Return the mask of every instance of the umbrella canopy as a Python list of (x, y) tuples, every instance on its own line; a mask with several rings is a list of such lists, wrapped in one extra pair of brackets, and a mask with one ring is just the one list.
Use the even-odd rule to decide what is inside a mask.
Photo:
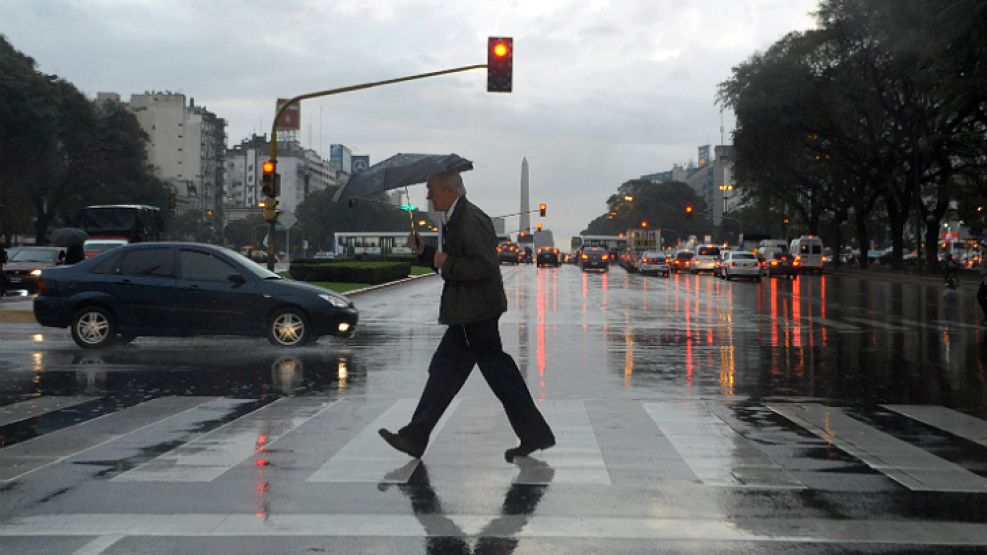
[(430, 177), (443, 172), (461, 172), (473, 169), (472, 162), (454, 154), (439, 155), (423, 154), (406, 154), (402, 153), (380, 162), (357, 174), (353, 175), (345, 185), (339, 189), (333, 198), (333, 202), (359, 197), (364, 197), (409, 185), (426, 182)]
[(57, 246), (64, 247), (79, 246), (83, 245), (84, 241), (88, 239), (88, 234), (83, 229), (68, 227), (55, 229), (51, 234), (50, 239), (51, 243)]

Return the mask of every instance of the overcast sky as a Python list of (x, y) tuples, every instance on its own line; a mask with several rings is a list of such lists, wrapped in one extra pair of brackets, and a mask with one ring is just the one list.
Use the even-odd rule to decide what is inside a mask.
[[(730, 69), (791, 31), (812, 28), (816, 0), (536, 0), (525, 1), (317, 0), (166, 1), (162, 0), (0, 0), (0, 32), (19, 50), (37, 60), (39, 70), (66, 78), (90, 97), (105, 90), (124, 96), (151, 90), (182, 92), (227, 121), (228, 144), (237, 144), (254, 132), (269, 133), (276, 98), (485, 62), (487, 36), (514, 36), (514, 93), (487, 94), (484, 70), (480, 70), (303, 102), (301, 141), (327, 156), (330, 143), (341, 143), (377, 162), (399, 152), (456, 153), (474, 161), (474, 170), (464, 175), (470, 198), (492, 216), (519, 211), (520, 160), (529, 159), (531, 203), (548, 202), (545, 227), (553, 230), (557, 247), (568, 249), (569, 239), (606, 210), (605, 201), (622, 182), (696, 159), (698, 145), (719, 143), (721, 114), (714, 102), (718, 83), (730, 77)], [(424, 186), (415, 186), (411, 194), (417, 204), (424, 204)], [(727, 140), (733, 124), (732, 113), (723, 114)], [(508, 219), (508, 228), (518, 226), (515, 216)]]

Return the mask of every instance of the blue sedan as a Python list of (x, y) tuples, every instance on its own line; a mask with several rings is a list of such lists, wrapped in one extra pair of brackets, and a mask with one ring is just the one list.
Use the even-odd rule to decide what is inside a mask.
[(358, 311), (346, 297), (319, 287), (284, 279), (233, 251), (212, 245), (192, 243), (137, 243), (120, 247), (74, 265), (43, 270), (33, 312), (41, 326), (69, 327), (74, 341), (82, 348), (99, 348), (131, 341), (138, 336), (244, 335), (265, 336), (275, 346), (292, 347), (307, 344), (324, 335), (352, 336), (358, 320)]

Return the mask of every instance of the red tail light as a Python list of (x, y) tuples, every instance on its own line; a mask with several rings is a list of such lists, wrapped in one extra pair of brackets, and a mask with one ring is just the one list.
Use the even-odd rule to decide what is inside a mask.
[(603, 261), (604, 261), (608, 260), (608, 255), (604, 255), (601, 257)]
[(47, 295), (50, 291), (47, 287), (43, 277), (39, 277), (37, 283), (37, 292), (39, 296)]
[(728, 264), (732, 267), (736, 266), (736, 262), (734, 261), (730, 261), (730, 264)]

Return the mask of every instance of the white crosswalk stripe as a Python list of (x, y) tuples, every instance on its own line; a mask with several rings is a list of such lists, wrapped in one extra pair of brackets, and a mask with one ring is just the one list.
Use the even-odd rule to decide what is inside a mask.
[(774, 462), (752, 443), (712, 413), (706, 403), (701, 401), (682, 401), (674, 403), (644, 403), (645, 410), (658, 426), (692, 470), (706, 485), (719, 486), (740, 486), (760, 488), (803, 489), (804, 485)]
[[(408, 455), (397, 451), (385, 443), (378, 433), (379, 428), (386, 428), (395, 432), (414, 412), (417, 402), (413, 399), (400, 399), (375, 420), (364, 427), (362, 431), (335, 454), (320, 468), (308, 478), (308, 482), (359, 482), (382, 483), (406, 483), (420, 463), (419, 459), (409, 459)], [(461, 399), (454, 399), (433, 431), (432, 442), (440, 434), (446, 423), (459, 406)]]
[(940, 406), (926, 405), (880, 405), (883, 407), (929, 425), (987, 447), (987, 424), (984, 420)]
[(774, 403), (766, 406), (772, 410), (810, 431), (910, 489), (918, 491), (987, 492), (987, 479), (915, 446), (884, 433), (846, 415), (842, 409), (811, 403), (799, 403), (781, 404)]
[(332, 403), (317, 399), (284, 397), (234, 421), (200, 436), (191, 441), (114, 478), (115, 482), (134, 481), (198, 482), (212, 481), (246, 460), (263, 448), (267, 448), (281, 437), (331, 407)]

